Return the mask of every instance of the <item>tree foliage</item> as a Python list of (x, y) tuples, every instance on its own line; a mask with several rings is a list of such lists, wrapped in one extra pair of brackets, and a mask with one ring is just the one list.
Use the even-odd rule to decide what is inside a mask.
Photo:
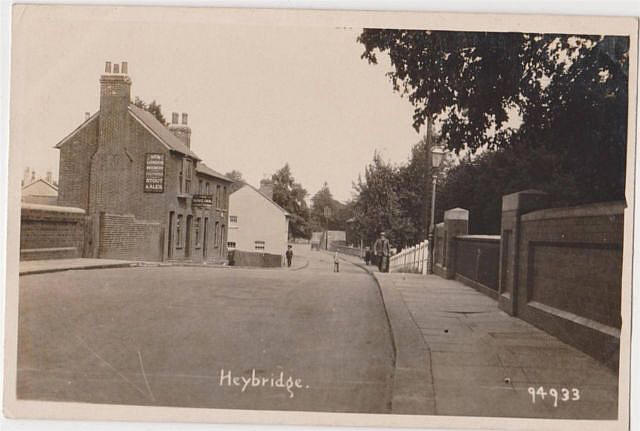
[(165, 126), (168, 126), (168, 123), (165, 118), (163, 114), (161, 109), (161, 105), (154, 100), (148, 104), (140, 98), (136, 96), (134, 101), (134, 105), (149, 112), (154, 115), (154, 116), (159, 122)]
[(234, 170), (231, 171), (226, 173), (225, 176), (230, 179), (234, 181), (235, 182), (231, 184), (230, 189), (230, 193), (232, 193), (237, 190), (242, 186), (245, 181), (240, 171), (234, 169)]
[[(350, 203), (345, 204), (335, 199), (334, 198), (326, 181), (319, 191), (311, 198), (310, 223), (312, 231), (336, 230), (347, 231), (349, 228), (349, 220), (353, 217), (352, 206)], [(329, 213), (328, 217), (325, 216), (325, 208), (328, 208)]]
[(271, 179), (273, 183), (273, 200), (279, 205), (291, 214), (290, 231), (293, 237), (310, 238), (310, 232), (308, 224), (309, 216), (309, 209), (305, 200), (307, 192), (301, 185), (295, 181), (288, 163), (272, 175)]
[[(449, 169), (438, 194), (439, 219), (443, 210), (459, 206), (470, 210), (471, 229), (477, 233), (498, 232), (501, 199), (504, 194), (530, 188), (547, 191), (556, 205), (572, 205), (600, 201), (624, 199), (627, 125), (629, 38), (614, 36), (423, 31), (407, 30), (365, 29), (358, 39), (365, 47), (362, 57), (375, 64), (381, 52), (389, 55), (393, 71), (388, 73), (394, 89), (408, 98), (414, 107), (414, 126), (418, 131), (428, 120), (440, 120), (442, 139), (450, 151), (466, 155), (458, 166)], [(411, 190), (411, 178), (418, 184), (424, 181), (421, 169), (411, 169), (410, 164), (400, 169), (407, 177), (402, 181), (409, 193), (399, 199), (401, 210), (416, 214), (420, 196), (428, 196), (428, 191)]]

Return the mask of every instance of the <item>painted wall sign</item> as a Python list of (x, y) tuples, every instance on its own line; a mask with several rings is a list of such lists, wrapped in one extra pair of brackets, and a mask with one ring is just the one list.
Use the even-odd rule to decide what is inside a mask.
[(199, 194), (195, 194), (192, 198), (192, 207), (194, 207), (208, 209), (212, 208), (213, 204), (213, 195)]
[(164, 193), (165, 162), (165, 155), (158, 153), (147, 153), (145, 163), (144, 190), (145, 193)]

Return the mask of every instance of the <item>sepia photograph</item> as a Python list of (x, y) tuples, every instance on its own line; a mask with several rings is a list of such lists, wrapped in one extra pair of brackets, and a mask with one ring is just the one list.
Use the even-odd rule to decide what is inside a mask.
[(172, 421), (521, 429), (628, 429), (638, 22), (633, 18), (159, 7), (13, 5), (12, 30), (4, 412), (8, 417)]

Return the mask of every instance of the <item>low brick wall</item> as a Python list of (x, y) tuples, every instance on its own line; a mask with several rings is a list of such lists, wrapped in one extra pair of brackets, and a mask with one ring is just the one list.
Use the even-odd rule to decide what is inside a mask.
[(613, 368), (617, 368), (619, 352), (619, 340), (621, 324), (621, 288), (624, 202), (612, 202), (568, 208), (545, 209), (522, 215), (518, 255), (516, 295), (518, 316), (599, 359)]
[(82, 257), (84, 240), (86, 218), (84, 209), (77, 208), (27, 203), (21, 203), (20, 260), (31, 260), (73, 258)]
[(498, 291), (500, 248), (500, 236), (486, 235), (462, 235), (454, 238), (455, 254), (455, 279), (456, 279), (482, 292), (495, 299), (498, 297)]
[(101, 213), (99, 219), (99, 235), (98, 256), (102, 258), (132, 260), (161, 261), (163, 256), (163, 229), (160, 223), (137, 220), (133, 215), (120, 215), (105, 213)]
[(263, 267), (281, 267), (283, 263), (283, 257), (279, 255), (265, 253), (241, 251), (242, 250), (232, 250), (228, 254), (229, 265), (234, 266)]

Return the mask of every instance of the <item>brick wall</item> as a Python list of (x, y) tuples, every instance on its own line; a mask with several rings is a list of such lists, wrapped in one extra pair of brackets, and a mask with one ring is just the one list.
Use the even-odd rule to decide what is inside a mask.
[(613, 202), (566, 208), (548, 209), (532, 212), (521, 216), (521, 228), (518, 248), (517, 293), (517, 314), (524, 319), (616, 368), (618, 363), (619, 333), (621, 325), (621, 296), (623, 220), (624, 203)]
[(455, 256), (454, 268), (455, 278), (494, 298), (498, 296), (499, 263), (500, 249), (500, 236), (478, 235), (462, 235), (454, 238)]
[(79, 208), (74, 208), (23, 203), (21, 209), (20, 260), (31, 260), (82, 257), (85, 231), (85, 211)]
[(133, 215), (118, 215), (101, 212), (99, 220), (99, 239), (98, 254), (100, 258), (154, 261), (161, 261), (163, 254), (163, 229), (161, 223), (137, 220)]
[(68, 206), (81, 208), (87, 210), (88, 206), (91, 163), (91, 159), (97, 149), (98, 135), (98, 116), (95, 116), (73, 136), (60, 147), (59, 169), (58, 199), (57, 204), (63, 206)]
[(237, 250), (229, 251), (229, 264), (233, 266), (265, 267), (279, 267), (283, 265), (283, 258), (281, 255), (267, 254), (269, 253), (250, 252)]

